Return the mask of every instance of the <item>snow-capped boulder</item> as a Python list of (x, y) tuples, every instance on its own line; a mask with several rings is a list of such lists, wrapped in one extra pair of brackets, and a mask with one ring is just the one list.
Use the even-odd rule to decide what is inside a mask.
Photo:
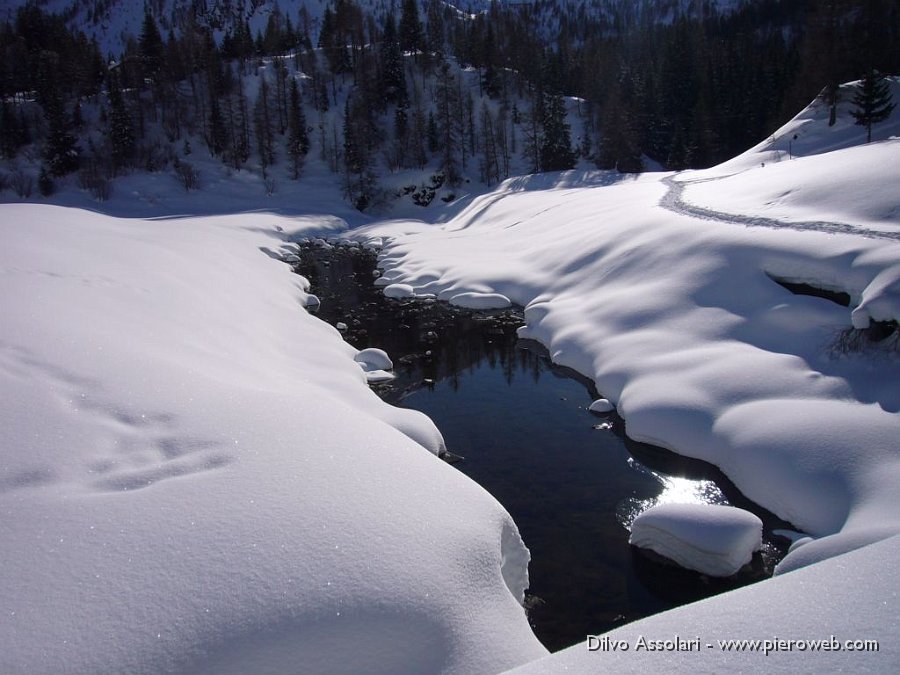
[(393, 283), (395, 284), (390, 284), (385, 287), (383, 292), (386, 297), (398, 299), (415, 297), (415, 291), (411, 285), (400, 283)]
[(600, 414), (612, 412), (616, 407), (606, 398), (601, 398), (592, 402), (589, 407), (589, 411)]
[(506, 296), (498, 293), (488, 293), (471, 291), (454, 294), (449, 300), (450, 304), (471, 309), (501, 309), (510, 307), (512, 303)]
[(366, 372), (370, 372), (378, 370), (393, 370), (393, 364), (386, 352), (377, 348), (367, 348), (358, 352), (354, 359)]
[(651, 550), (671, 560), (681, 566), (712, 576), (723, 577), (732, 575), (751, 560), (754, 552), (762, 547), (762, 522), (757, 516), (745, 510), (730, 506), (699, 504), (660, 504), (643, 512), (634, 520), (629, 541), (632, 545)]

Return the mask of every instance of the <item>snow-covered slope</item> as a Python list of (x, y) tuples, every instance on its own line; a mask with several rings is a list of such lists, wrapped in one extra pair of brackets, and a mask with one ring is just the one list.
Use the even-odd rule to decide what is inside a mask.
[(425, 416), (387, 406), (369, 391), (353, 350), (332, 327), (305, 313), (303, 284), (277, 256), (285, 235), (303, 222), (264, 214), (150, 221), (113, 218), (81, 210), (42, 205), (3, 205), (0, 210), (0, 489), (0, 673), (284, 672), (301, 666), (309, 672), (496, 672), (546, 653), (531, 633), (520, 605), (527, 582), (528, 554), (509, 515), (483, 490), (434, 456), (443, 441)]
[[(892, 571), (900, 554), (900, 536), (801, 570), (639, 621), (512, 671), (519, 675), (540, 675), (546, 673), (723, 673), (727, 672), (804, 673), (840, 672), (895, 673), (900, 665), (897, 583)], [(680, 639), (681, 651), (672, 648)]]

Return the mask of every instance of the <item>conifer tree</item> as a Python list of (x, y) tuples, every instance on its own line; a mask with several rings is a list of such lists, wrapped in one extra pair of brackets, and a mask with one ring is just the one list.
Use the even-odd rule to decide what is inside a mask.
[(437, 110), (435, 118), (439, 134), (440, 168), (444, 173), (447, 183), (452, 186), (458, 185), (462, 178), (462, 171), (460, 163), (460, 156), (462, 151), (463, 135), (460, 122), (462, 117), (459, 113), (461, 106), (456, 80), (448, 63), (445, 61), (440, 64), (435, 91)]
[(42, 153), (46, 168), (52, 176), (63, 176), (77, 169), (80, 161), (80, 149), (75, 138), (69, 131), (69, 119), (66, 114), (61, 85), (58, 76), (59, 56), (54, 52), (43, 51), (39, 54), (38, 77), (39, 88), (37, 92), (38, 100), (42, 105), (45, 118), (48, 124), (48, 132)]
[(156, 23), (148, 7), (146, 7), (139, 42), (139, 53), (145, 77), (154, 77), (159, 73), (163, 60), (163, 42)]
[(558, 95), (547, 95), (545, 98), (543, 124), (543, 130), (539, 152), (542, 171), (554, 171), (567, 170), (574, 167), (576, 158), (571, 146), (571, 139), (570, 128), (566, 118), (566, 111), (563, 97)]
[(296, 80), (292, 78), (290, 88), (289, 133), (287, 143), (287, 153), (290, 158), (293, 179), (298, 179), (302, 170), (304, 159), (309, 150), (310, 144), (306, 125), (306, 121), (299, 90)]
[(266, 80), (262, 77), (258, 96), (254, 110), (254, 124), (261, 169), (264, 178), (267, 177), (267, 168), (274, 163), (276, 158), (275, 153), (273, 124), (269, 88)]
[(134, 155), (135, 147), (135, 136), (131, 117), (125, 105), (123, 97), (116, 81), (110, 81), (108, 88), (109, 110), (107, 118), (107, 136), (109, 141), (112, 161), (114, 166), (117, 170), (129, 165)]
[(418, 4), (417, 0), (403, 0), (399, 28), (399, 41), (400, 49), (405, 52), (411, 52), (415, 54), (424, 49), (423, 28), (418, 12)]
[(389, 14), (386, 20), (380, 52), (380, 83), (381, 93), (385, 102), (395, 104), (406, 103), (408, 98), (402, 56), (393, 14)]
[(851, 111), (851, 115), (855, 118), (857, 125), (865, 126), (867, 133), (867, 143), (871, 142), (871, 136), (872, 126), (887, 119), (897, 105), (891, 102), (892, 97), (887, 80), (875, 70), (870, 70), (863, 78), (852, 101), (856, 109)]
[(358, 108), (366, 103), (355, 96), (349, 96), (345, 104), (343, 127), (344, 143), (344, 192), (356, 208), (362, 211), (372, 204), (375, 197), (377, 180), (372, 165), (372, 158), (369, 152), (366, 136), (364, 117)]

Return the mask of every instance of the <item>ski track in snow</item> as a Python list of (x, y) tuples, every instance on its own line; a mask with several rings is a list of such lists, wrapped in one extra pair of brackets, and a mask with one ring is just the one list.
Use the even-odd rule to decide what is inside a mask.
[(835, 234), (850, 234), (870, 238), (900, 241), (900, 232), (887, 232), (873, 230), (844, 223), (825, 221), (782, 221), (767, 217), (726, 213), (688, 203), (684, 199), (684, 189), (688, 185), (718, 180), (723, 177), (716, 177), (683, 182), (675, 179), (678, 174), (663, 177), (662, 181), (667, 187), (667, 192), (659, 202), (659, 206), (676, 214), (707, 220), (711, 220), (728, 224), (749, 227), (761, 227), (773, 229), (790, 229), (800, 231), (814, 231)]

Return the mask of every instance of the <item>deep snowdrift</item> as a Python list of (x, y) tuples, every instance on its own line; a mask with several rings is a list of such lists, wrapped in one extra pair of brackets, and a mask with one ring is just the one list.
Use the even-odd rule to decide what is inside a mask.
[(482, 489), (435, 457), (443, 440), (424, 415), (387, 406), (366, 388), (365, 374), (335, 329), (306, 314), (304, 282), (273, 256), (282, 245), (276, 224), (289, 232), (296, 222), (261, 214), (188, 220), (125, 220), (51, 206), (7, 205), (0, 207), (0, 407), (3, 461), (0, 467), (0, 670), (4, 673), (113, 672), (285, 672), (299, 667), (316, 672), (495, 672), (543, 655), (519, 603), (527, 583), (527, 553), (508, 514)]

